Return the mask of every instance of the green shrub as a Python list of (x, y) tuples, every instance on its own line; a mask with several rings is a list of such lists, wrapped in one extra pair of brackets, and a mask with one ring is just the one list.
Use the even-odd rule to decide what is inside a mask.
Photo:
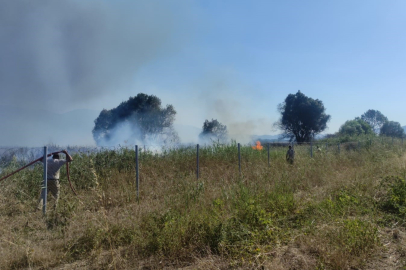
[(341, 226), (339, 230), (337, 239), (339, 242), (340, 247), (345, 249), (349, 254), (357, 256), (364, 254), (368, 252), (375, 247), (378, 242), (379, 242), (377, 232), (378, 232), (377, 227), (367, 222), (355, 219), (356, 220), (352, 220), (348, 219), (344, 221), (343, 226)]
[(84, 258), (92, 252), (97, 251), (103, 248), (108, 249), (117, 248), (121, 246), (125, 246), (131, 244), (137, 237), (139, 232), (137, 228), (133, 227), (120, 226), (119, 224), (109, 224), (107, 227), (103, 226), (99, 226), (91, 225), (85, 229), (82, 235), (71, 244), (68, 247), (68, 251), (71, 257), (77, 259)]
[[(330, 196), (324, 200), (318, 205), (318, 209), (321, 214), (325, 217), (329, 217), (346, 216), (354, 212), (359, 211), (360, 207), (360, 200), (357, 195), (352, 194), (349, 190), (342, 188), (335, 192)], [(329, 215), (324, 215), (327, 214)]]
[(398, 176), (386, 176), (381, 182), (381, 187), (383, 190), (383, 196), (380, 200), (380, 204), (383, 210), (388, 211), (394, 213), (403, 217), (406, 215), (406, 180)]

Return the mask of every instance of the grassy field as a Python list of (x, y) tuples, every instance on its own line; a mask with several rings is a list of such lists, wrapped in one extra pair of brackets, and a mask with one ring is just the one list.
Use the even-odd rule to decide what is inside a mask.
[[(239, 170), (236, 144), (200, 148), (200, 178), (196, 179), (196, 148), (167, 150), (161, 153), (145, 152), (140, 153), (140, 198), (136, 197), (134, 151), (124, 148), (111, 151), (76, 153), (71, 168), (71, 178), (78, 193), (77, 197), (70, 191), (63, 168), (61, 178), (62, 194), (57, 209), (52, 211), (52, 198), (46, 218), (36, 208), (42, 176), (42, 165), (38, 165), (23, 171), (0, 183), (0, 269), (160, 269), (164, 268), (203, 269), (406, 269), (406, 236), (405, 232), (406, 198), (406, 148), (399, 142), (343, 143), (339, 152), (335, 142), (320, 142), (321, 151), (315, 151), (310, 159), (308, 145), (296, 146), (296, 158), (294, 166), (285, 162), (286, 147), (271, 147), (269, 167), (266, 147), (260, 152), (248, 146), (241, 147), (241, 174)], [(12, 171), (21, 165), (16, 159), (2, 169), (2, 174)]]

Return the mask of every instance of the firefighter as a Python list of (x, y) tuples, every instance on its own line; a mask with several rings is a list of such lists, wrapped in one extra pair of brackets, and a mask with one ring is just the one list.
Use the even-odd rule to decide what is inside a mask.
[(291, 145), (289, 145), (289, 148), (286, 154), (286, 159), (288, 163), (293, 164), (294, 162), (295, 152)]
[[(54, 153), (51, 158), (47, 158), (47, 189), (48, 193), (50, 192), (53, 196), (55, 200), (54, 209), (56, 209), (59, 198), (60, 192), (60, 185), (59, 181), (60, 173), (60, 168), (68, 162), (73, 161), (72, 157), (68, 154), (66, 150), (60, 151), (66, 155), (66, 159), (60, 159), (59, 153)], [(38, 206), (38, 210), (42, 209), (43, 203), (43, 199), (45, 190), (44, 187), (45, 184), (42, 180), (42, 189)]]

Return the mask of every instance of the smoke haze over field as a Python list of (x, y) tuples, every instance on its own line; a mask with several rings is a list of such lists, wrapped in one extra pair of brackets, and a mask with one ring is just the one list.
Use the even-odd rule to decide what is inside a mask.
[[(42, 0), (34, 2), (27, 0), (1, 1), (0, 16), (1, 20), (0, 35), (2, 41), (0, 45), (0, 91), (2, 97), (0, 101), (1, 122), (8, 124), (0, 137), (2, 144), (21, 145), (35, 145), (47, 143), (72, 144), (94, 144), (91, 134), (95, 112), (81, 109), (83, 116), (75, 119), (79, 125), (67, 120), (66, 112), (73, 111), (69, 114), (74, 116), (76, 108), (86, 108), (86, 104), (105, 96), (110, 97), (114, 91), (131, 88), (136, 73), (150, 62), (175, 52), (180, 45), (171, 40), (177, 35), (177, 41), (184, 42), (187, 28), (180, 26), (180, 21), (187, 17), (186, 13), (191, 10), (187, 5), (176, 3), (172, 6), (161, 1), (123, 1), (116, 3), (109, 1), (87, 1), (65, 0), (60, 1)], [(234, 89), (228, 74), (211, 75), (199, 83), (209, 87), (193, 86), (202, 91), (201, 98), (207, 102), (198, 104), (207, 110), (207, 118), (212, 115), (227, 124), (232, 138), (248, 140), (249, 136), (248, 131), (257, 124), (253, 121), (239, 122), (245, 108), (229, 95), (242, 89)], [(181, 130), (180, 134), (188, 134), (182, 137), (184, 142), (196, 142), (199, 138)], [(188, 129), (201, 128), (204, 118), (200, 116)], [(138, 92), (132, 92), (130, 96), (135, 96)], [(119, 104), (109, 104), (110, 108)], [(178, 116), (185, 111), (179, 110)]]
[[(54, 141), (61, 143), (89, 143), (94, 119), (87, 126), (87, 139), (76, 142), (67, 136), (52, 136), (56, 129), (71, 129), (76, 127), (54, 121), (47, 117), (52, 115), (49, 111), (66, 112), (85, 107), (88, 102), (131, 85), (135, 74), (142, 66), (156, 58), (177, 49), (170, 40), (179, 30), (179, 21), (183, 16), (183, 12), (178, 3), (173, 6), (160, 1), (111, 1), (41, 0), (37, 1), (23, 0), (1, 0), (0, 19), (0, 109), (3, 128), (7, 130), (0, 135), (1, 143), (22, 145), (28, 142), (38, 144)], [(81, 118), (75, 120), (81, 125)]]
[(271, 127), (279, 118), (277, 107), (287, 96), (300, 90), (309, 97), (322, 100), (331, 119), (325, 132), (334, 134), (345, 121), (360, 116), (369, 109), (379, 110), (391, 120), (405, 125), (406, 105), (405, 78), (403, 72), (405, 68), (406, 38), (400, 34), (406, 26), (404, 13), (406, 2), (396, 1), (389, 5), (383, 2), (365, 3), (346, 0), (320, 3), (299, 1), (259, 1), (177, 0), (169, 1), (153, 0), (143, 1), (119, 0), (0, 0), (0, 145), (39, 146), (49, 143), (64, 145), (94, 144), (91, 131), (98, 114), (104, 109), (112, 109), (130, 97), (142, 93), (159, 97), (163, 105), (172, 104), (177, 112), (174, 125), (183, 143), (197, 142), (204, 121), (214, 119), (227, 126), (230, 137), (244, 143), (250, 140), (251, 135), (268, 135), (280, 133)]
[(0, 45), (0, 78), (1, 104), (15, 104), (25, 107), (38, 109), (39, 106), (53, 109), (63, 107), (63, 104), (84, 103), (109, 91), (130, 84), (135, 72), (143, 65), (159, 55), (164, 49), (168, 51), (168, 41), (172, 34), (175, 14), (166, 11), (161, 1), (136, 1), (138, 5), (129, 0), (120, 5), (114, 5), (106, 1), (86, 1), (64, 0), (60, 1), (42, 0), (38, 1), (22, 0), (5, 1), (1, 1), (0, 17), (1, 21), (0, 35), (2, 41)]
[(205, 101), (204, 107), (207, 111), (204, 113), (208, 116), (207, 120), (216, 119), (221, 123), (227, 126), (228, 133), (230, 138), (238, 141), (244, 143), (250, 142), (252, 134), (261, 135), (271, 133), (272, 124), (271, 120), (277, 120), (270, 117), (267, 119), (256, 116), (254, 110), (257, 105), (254, 93), (251, 97), (243, 93), (250, 90), (250, 86), (245, 85), (234, 76), (227, 71), (216, 76), (212, 76), (205, 81), (210, 83), (201, 92), (201, 99)]

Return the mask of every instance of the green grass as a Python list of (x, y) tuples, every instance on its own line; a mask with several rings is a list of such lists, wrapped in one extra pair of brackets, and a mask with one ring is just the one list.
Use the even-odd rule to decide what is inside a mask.
[[(241, 173), (239, 173), (237, 144), (200, 147), (200, 178), (196, 180), (196, 147), (168, 150), (162, 152), (142, 151), (139, 156), (140, 172), (140, 199), (136, 197), (134, 150), (124, 148), (75, 154), (71, 169), (71, 178), (80, 196), (74, 196), (68, 187), (65, 171), (61, 171), (62, 196), (56, 211), (50, 211), (44, 220), (40, 211), (34, 213), (42, 177), (42, 166), (38, 164), (13, 176), (1, 183), (0, 228), (0, 269), (47, 269), (64, 265), (84, 264), (83, 269), (174, 268), (186, 266), (203, 269), (212, 268), (318, 269), (373, 268), (379, 269), (379, 254), (393, 246), (394, 257), (405, 252), (395, 239), (389, 239), (385, 231), (396, 229), (404, 232), (406, 210), (405, 149), (399, 141), (392, 144), (390, 140), (383, 143), (378, 141), (353, 145), (342, 143), (340, 152), (333, 141), (318, 142), (322, 149), (310, 158), (309, 145), (295, 146), (296, 160), (293, 166), (285, 162), (286, 147), (271, 146), (269, 166), (267, 148), (259, 152), (248, 146), (241, 146)], [(3, 169), (4, 174), (22, 165), (14, 160)]]

